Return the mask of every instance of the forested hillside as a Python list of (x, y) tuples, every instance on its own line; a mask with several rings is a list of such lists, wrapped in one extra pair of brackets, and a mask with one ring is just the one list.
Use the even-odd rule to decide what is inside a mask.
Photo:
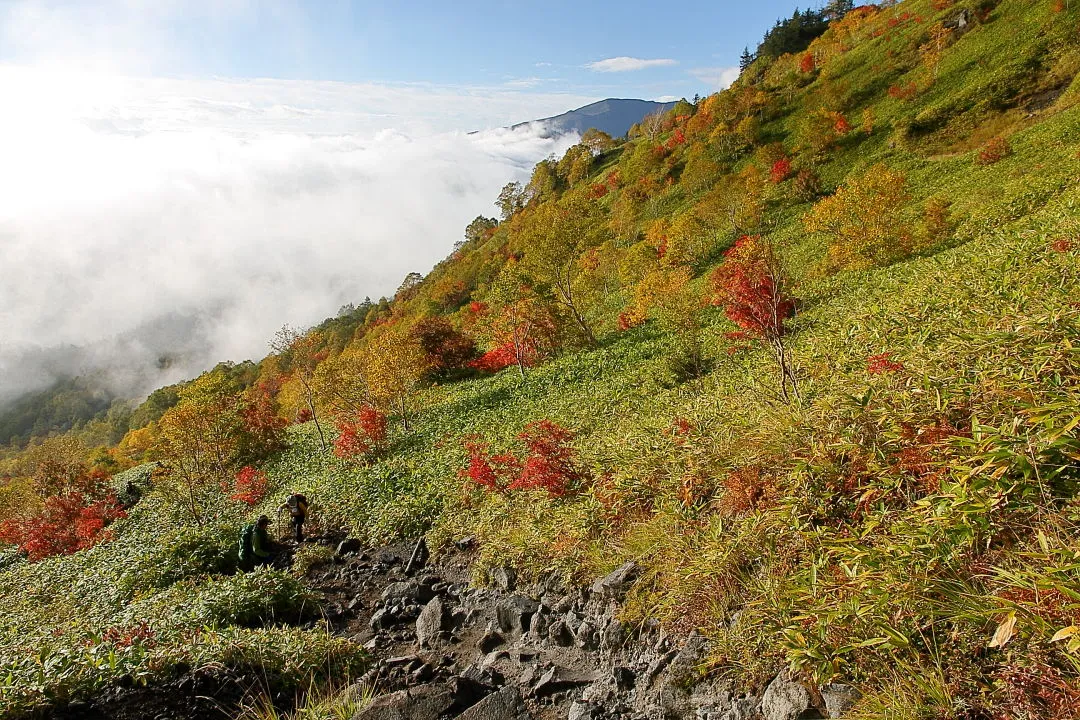
[(425, 535), (436, 554), (466, 535), (477, 539), (476, 581), (509, 564), (524, 581), (554, 570), (580, 583), (634, 559), (643, 570), (622, 606), (625, 623), (658, 620), (671, 633), (703, 632), (714, 650), (699, 672), (758, 689), (786, 667), (810, 687), (841, 681), (861, 690), (851, 716), (902, 718), (1074, 718), (1080, 703), (1080, 120), (1080, 7), (1065, 0), (907, 0), (792, 18), (774, 29), (731, 88), (642, 121), (623, 141), (590, 131), (562, 157), (539, 162), (527, 184), (509, 183), (496, 200), (498, 218), (476, 217), (453, 252), (426, 276), (409, 276), (391, 300), (361, 305), (309, 331), (284, 328), (260, 363), (224, 367), (150, 397), (139, 423), (115, 445), (88, 448), (75, 436), (57, 436), (5, 460), (0, 496), (0, 589), (0, 703), (12, 713), (93, 693), (116, 681), (156, 683), (177, 665), (245, 664), (299, 685), (361, 668), (364, 650), (323, 628), (278, 622), (313, 612), (299, 575), (279, 571), (232, 576), (238, 527), (298, 489), (312, 499), (314, 522), (378, 543)]

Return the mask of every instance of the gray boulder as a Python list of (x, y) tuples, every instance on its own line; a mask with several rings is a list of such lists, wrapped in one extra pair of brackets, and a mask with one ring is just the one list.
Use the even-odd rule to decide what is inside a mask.
[(812, 699), (809, 692), (803, 685), (790, 679), (787, 673), (781, 672), (767, 687), (761, 699), (760, 711), (765, 720), (797, 720), (802, 717), (805, 712), (811, 708)]
[(588, 703), (579, 701), (575, 701), (570, 707), (568, 715), (568, 720), (596, 720), (599, 716), (594, 710), (593, 706)]
[(513, 595), (500, 599), (496, 605), (496, 619), (501, 629), (506, 632), (525, 632), (528, 628), (532, 615), (536, 613), (539, 607), (539, 602), (523, 595)]
[(861, 698), (861, 693), (854, 687), (846, 684), (836, 683), (823, 685), (820, 689), (820, 693), (824, 702), (830, 718), (840, 718)]
[(349, 538), (342, 541), (337, 545), (336, 552), (337, 556), (343, 556), (360, 552), (363, 548), (363, 544), (358, 538)]
[(539, 698), (572, 688), (591, 684), (597, 680), (599, 676), (594, 672), (580, 672), (555, 666), (551, 668), (541, 676), (534, 689), (535, 696)]
[(384, 589), (381, 597), (385, 603), (390, 604), (399, 600), (405, 600), (414, 601), (419, 599), (420, 595), (420, 585), (415, 581), (410, 580), (408, 581), (391, 583)]
[(438, 637), (440, 632), (444, 631), (447, 612), (441, 597), (434, 597), (422, 610), (416, 622), (416, 634), (420, 648), (429, 648)]
[(610, 598), (619, 598), (627, 592), (638, 574), (640, 569), (636, 562), (630, 560), (605, 577), (596, 581), (591, 588), (592, 592)]
[(722, 720), (750, 720), (757, 715), (758, 704), (758, 700), (754, 698), (740, 698), (733, 701), (730, 709), (722, 716)]
[(557, 646), (564, 647), (570, 647), (575, 641), (574, 635), (570, 628), (564, 620), (558, 620), (551, 624), (548, 630), (548, 637), (551, 643)]
[(515, 589), (517, 576), (516, 571), (511, 567), (499, 567), (488, 570), (488, 575), (489, 579), (494, 586), (503, 591), (511, 591)]
[(457, 720), (532, 720), (532, 716), (528, 712), (517, 689), (511, 686), (507, 686), (483, 699), (457, 716)]
[(454, 703), (451, 693), (446, 687), (428, 686), (421, 686), (417, 688), (398, 692), (376, 698), (371, 704), (354, 714), (352, 720), (436, 720)]

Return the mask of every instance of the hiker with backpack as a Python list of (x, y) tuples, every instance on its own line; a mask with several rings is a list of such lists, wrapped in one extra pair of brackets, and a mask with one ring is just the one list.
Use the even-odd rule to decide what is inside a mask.
[(275, 555), (267, 531), (270, 521), (267, 515), (261, 515), (256, 521), (245, 526), (241, 532), (239, 544), (239, 556), (241, 569), (249, 571), (260, 565), (269, 565), (273, 562)]
[(290, 521), (294, 528), (295, 534), (295, 539), (297, 543), (303, 542), (303, 525), (307, 518), (308, 504), (306, 497), (302, 494), (293, 492), (278, 509), (279, 511), (284, 510), (288, 510), (290, 517)]

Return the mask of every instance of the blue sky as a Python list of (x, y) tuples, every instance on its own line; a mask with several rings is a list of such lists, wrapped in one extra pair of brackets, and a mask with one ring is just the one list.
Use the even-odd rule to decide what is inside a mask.
[[(113, 72), (192, 78), (269, 78), (370, 83), (416, 83), (595, 96), (654, 97), (708, 94), (730, 76), (743, 46), (753, 47), (771, 23), (795, 9), (791, 0), (760, 0), (756, 2), (687, 2), (676, 5), (653, 2), (488, 2), (327, 0), (320, 2), (273, 0), (172, 0), (76, 2), (53, 0), (0, 0), (0, 19), (6, 5), (10, 32), (0, 46), (0, 62), (37, 64), (63, 58), (85, 66), (105, 62)], [(615, 58), (643, 60), (641, 69), (603, 72), (601, 62)], [(618, 68), (636, 66), (625, 61)]]

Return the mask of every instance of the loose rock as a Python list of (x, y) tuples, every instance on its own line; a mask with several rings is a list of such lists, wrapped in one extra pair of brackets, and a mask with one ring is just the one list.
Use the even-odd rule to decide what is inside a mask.
[(798, 720), (811, 706), (812, 699), (807, 689), (800, 684), (790, 679), (786, 673), (781, 673), (770, 683), (761, 699), (760, 712), (766, 720)]

